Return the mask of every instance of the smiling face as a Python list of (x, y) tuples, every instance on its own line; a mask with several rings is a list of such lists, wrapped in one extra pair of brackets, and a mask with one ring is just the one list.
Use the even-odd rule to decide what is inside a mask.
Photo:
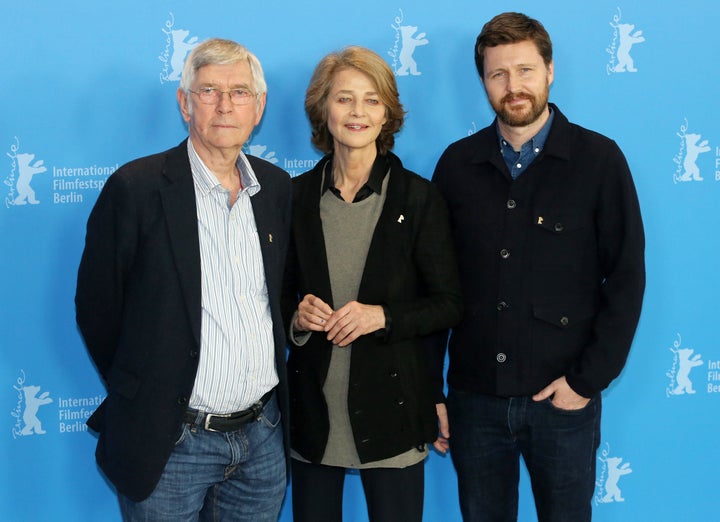
[[(178, 99), (183, 117), (188, 124), (189, 133), (194, 147), (204, 162), (207, 158), (220, 154), (224, 156), (229, 154), (237, 156), (253, 130), (261, 119), (265, 105), (265, 93), (258, 96), (257, 101), (246, 105), (234, 105), (227, 93), (223, 93), (217, 102), (212, 104), (202, 103), (197, 95), (192, 92), (186, 92), (180, 89), (178, 93)], [(197, 70), (191, 90), (196, 91), (203, 87), (213, 87), (225, 92), (234, 89), (244, 89), (255, 93), (252, 73), (247, 59), (236, 63), (219, 65), (206, 65)]]
[(527, 127), (537, 122), (541, 124), (547, 119), (549, 90), (554, 76), (553, 61), (546, 65), (533, 42), (528, 39), (517, 43), (501, 45), (486, 48), (484, 52), (484, 66), (483, 83), (489, 100), (501, 123), (511, 127)]
[(327, 98), (327, 127), (333, 138), (335, 154), (352, 151), (376, 152), (376, 140), (387, 120), (386, 115), (386, 106), (380, 99), (375, 86), (367, 75), (354, 68), (347, 68), (337, 71)]

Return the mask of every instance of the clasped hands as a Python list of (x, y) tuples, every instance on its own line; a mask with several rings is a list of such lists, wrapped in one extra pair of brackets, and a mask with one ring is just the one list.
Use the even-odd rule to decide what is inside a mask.
[(337, 310), (333, 310), (330, 306), (321, 299), (311, 294), (307, 294), (299, 304), (297, 313), (293, 326), (295, 330), (302, 331), (326, 332), (328, 340), (334, 344), (341, 347), (347, 346), (363, 335), (385, 328), (385, 314), (382, 306), (362, 304), (356, 301), (349, 302)]

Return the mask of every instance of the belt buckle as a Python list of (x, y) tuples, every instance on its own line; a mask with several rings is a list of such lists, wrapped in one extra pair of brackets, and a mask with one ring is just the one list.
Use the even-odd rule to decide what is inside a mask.
[(211, 420), (216, 417), (219, 418), (227, 418), (231, 416), (230, 414), (213, 414), (207, 413), (204, 421), (203, 426), (206, 431), (215, 432), (219, 432), (219, 430), (211, 428), (210, 425)]

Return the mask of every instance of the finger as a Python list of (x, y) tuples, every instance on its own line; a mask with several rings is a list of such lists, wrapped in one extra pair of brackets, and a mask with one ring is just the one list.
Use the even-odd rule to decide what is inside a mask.
[(441, 437), (437, 437), (439, 438), (434, 442), (433, 443), (433, 447), (440, 453), (444, 455), (447, 451), (449, 448), (449, 444), (447, 440)]
[[(334, 312), (328, 317), (326, 319), (325, 327), (325, 331), (329, 332), (338, 327), (338, 329), (343, 327), (350, 321), (349, 314), (348, 310), (344, 307)], [(335, 335), (338, 332), (334, 332)]]

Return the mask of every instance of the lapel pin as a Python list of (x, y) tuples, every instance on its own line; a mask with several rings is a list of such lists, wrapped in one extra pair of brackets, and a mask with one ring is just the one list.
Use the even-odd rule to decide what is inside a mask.
[(542, 224), (544, 220), (542, 216), (539, 216), (537, 222), (538, 225)]
[(271, 243), (273, 242), (273, 238), (272, 234), (269, 234), (269, 242)]
[(402, 223), (403, 222), (405, 218), (404, 219), (404, 215), (401, 214), (398, 219), (397, 221), (398, 223)]

